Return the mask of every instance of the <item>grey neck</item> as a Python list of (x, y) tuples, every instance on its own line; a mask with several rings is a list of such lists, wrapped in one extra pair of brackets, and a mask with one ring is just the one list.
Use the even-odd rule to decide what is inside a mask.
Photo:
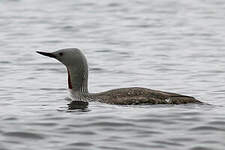
[(89, 95), (88, 88), (88, 66), (87, 61), (84, 55), (81, 52), (75, 55), (76, 57), (72, 60), (73, 62), (68, 63), (67, 67), (68, 73), (68, 82), (69, 88), (71, 92), (73, 97), (77, 99), (82, 99), (88, 95)]
[(72, 90), (73, 93), (77, 94), (77, 96), (86, 95), (88, 94), (88, 70), (85, 68), (82, 69), (82, 68), (83, 67), (79, 68), (79, 70), (72, 68), (67, 68), (68, 72), (68, 86), (70, 90)]

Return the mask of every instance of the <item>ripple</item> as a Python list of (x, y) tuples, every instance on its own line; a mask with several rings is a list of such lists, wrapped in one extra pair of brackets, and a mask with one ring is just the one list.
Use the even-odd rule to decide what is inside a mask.
[(30, 139), (34, 139), (39, 140), (40, 139), (44, 139), (44, 136), (36, 133), (28, 132), (7, 132), (5, 133), (4, 134), (4, 135), (12, 137), (16, 137)]
[(64, 88), (41, 88), (38, 90), (47, 91), (66, 91), (68, 89)]
[(157, 118), (159, 119), (155, 118), (144, 118), (142, 119), (135, 119), (132, 121), (136, 121), (140, 123), (157, 123), (168, 124), (166, 125), (171, 124), (176, 124), (176, 122), (171, 120), (165, 120), (161, 119)]
[(0, 64), (10, 64), (12, 62), (8, 61), (0, 61)]
[(89, 69), (90, 71), (95, 72), (102, 72), (106, 70), (102, 68), (100, 68), (94, 67), (93, 69), (93, 67)]
[(8, 117), (3, 119), (6, 120), (11, 121), (18, 120), (18, 118), (14, 117)]
[(225, 121), (211, 121), (213, 122), (209, 122), (209, 124), (214, 125), (218, 125), (225, 126)]
[(207, 131), (205, 132), (214, 131), (224, 131), (225, 133), (225, 128), (221, 129), (223, 128), (214, 127), (210, 126), (198, 126), (200, 127), (195, 127), (188, 130), (193, 131)]
[(108, 150), (128, 150), (128, 149), (114, 146), (99, 146), (99, 149)]
[(113, 127), (111, 128), (116, 127), (133, 127), (137, 125), (130, 123), (113, 122), (109, 122), (103, 121), (101, 122), (90, 123), (88, 126), (96, 126), (101, 127), (101, 126), (105, 127), (109, 126), (107, 127)]
[(185, 144), (181, 144), (176, 142), (174, 142), (160, 141), (155, 141), (153, 142), (159, 144), (163, 145), (176, 146), (183, 146)]
[(191, 150), (211, 150), (215, 148), (209, 148), (205, 146), (197, 146), (190, 149)]
[(58, 123), (53, 123), (51, 122), (47, 123), (49, 122), (44, 122), (40, 123), (42, 122), (38, 122), (36, 123), (28, 123), (29, 125), (34, 126), (45, 126), (49, 127), (47, 126), (53, 127), (58, 125)]
[(71, 134), (84, 135), (91, 135), (89, 136), (93, 135), (96, 135), (96, 133), (91, 131), (66, 131), (62, 133)]
[(185, 138), (174, 138), (170, 139), (170, 140), (178, 142), (192, 142), (196, 139), (190, 138), (186, 137), (188, 138), (183, 137)]
[(89, 126), (94, 127), (112, 127), (110, 128), (117, 127), (133, 127), (137, 125), (130, 123), (115, 122), (113, 121), (110, 122), (106, 121), (101, 121), (97, 122), (93, 121), (94, 122), (91, 122), (87, 124), (78, 124), (80, 125), (76, 124), (72, 124), (68, 126), (75, 127), (91, 127)]
[(70, 146), (93, 146), (93, 144), (88, 142), (75, 142), (77, 143), (72, 143), (68, 145)]
[(47, 117), (42, 120), (51, 121), (49, 120), (54, 121), (60, 121), (68, 119), (68, 117), (54, 116), (56, 117)]

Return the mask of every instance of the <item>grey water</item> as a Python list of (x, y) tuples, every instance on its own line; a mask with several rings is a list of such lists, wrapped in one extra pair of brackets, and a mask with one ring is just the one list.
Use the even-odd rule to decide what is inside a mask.
[[(151, 149), (158, 150), (225, 150), (225, 0), (219, 0), (106, 0), (102, 1), (92, 0), (69, 0), (65, 1), (55, 0), (1, 0), (0, 5), (0, 150), (84, 150), (147, 150)], [(193, 96), (210, 105), (198, 105), (194, 104), (180, 105), (155, 105), (121, 106), (92, 102), (86, 110), (68, 110), (67, 74), (65, 67), (55, 60), (35, 54), (36, 49), (49, 52), (68, 47), (74, 47), (82, 49), (87, 57), (89, 66), (89, 92), (98, 92), (116, 88), (137, 86), (189, 95)]]

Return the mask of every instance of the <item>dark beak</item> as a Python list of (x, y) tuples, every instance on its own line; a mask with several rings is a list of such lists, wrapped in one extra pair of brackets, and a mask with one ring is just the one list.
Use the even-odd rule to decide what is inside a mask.
[(52, 53), (45, 52), (37, 51), (36, 52), (42, 55), (54, 58), (56, 58), (56, 56)]

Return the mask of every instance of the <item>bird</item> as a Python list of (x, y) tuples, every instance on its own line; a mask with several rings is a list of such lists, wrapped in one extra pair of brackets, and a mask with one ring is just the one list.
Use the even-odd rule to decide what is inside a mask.
[(36, 51), (38, 53), (42, 55), (54, 58), (66, 66), (67, 71), (68, 75), (68, 87), (71, 94), (72, 100), (88, 102), (95, 101), (103, 103), (119, 105), (133, 105), (146, 104), (150, 105), (157, 104), (179, 104), (196, 103), (198, 104), (203, 103), (191, 96), (182, 95), (174, 93), (166, 92), (158, 90), (148, 89), (150, 88), (137, 87), (119, 88), (97, 93), (89, 93), (88, 88), (88, 65), (87, 60), (85, 56), (81, 50), (77, 48), (64, 48), (66, 49), (61, 49), (54, 52), (50, 52)]

